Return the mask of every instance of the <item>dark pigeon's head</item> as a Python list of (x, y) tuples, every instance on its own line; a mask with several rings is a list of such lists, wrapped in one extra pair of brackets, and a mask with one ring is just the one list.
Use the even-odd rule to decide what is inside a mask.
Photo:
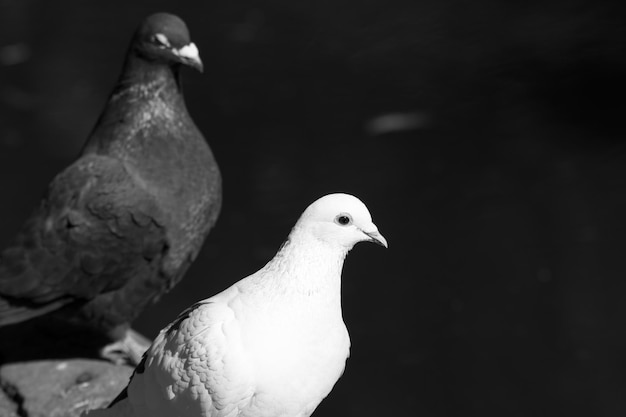
[(188, 29), (184, 21), (177, 16), (167, 13), (157, 13), (147, 17), (141, 24), (137, 30), (134, 37), (133, 46), (137, 53), (146, 59), (151, 60), (158, 61), (170, 64), (178, 63), (189, 66), (203, 72), (203, 65), (196, 45), (191, 41)]

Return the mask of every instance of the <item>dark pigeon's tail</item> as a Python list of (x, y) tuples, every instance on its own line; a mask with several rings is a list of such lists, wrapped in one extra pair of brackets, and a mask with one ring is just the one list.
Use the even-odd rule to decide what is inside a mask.
[(46, 314), (52, 311), (56, 310), (69, 303), (72, 300), (66, 299), (61, 299), (38, 305), (23, 305), (15, 304), (0, 296), (0, 327), (21, 322)]

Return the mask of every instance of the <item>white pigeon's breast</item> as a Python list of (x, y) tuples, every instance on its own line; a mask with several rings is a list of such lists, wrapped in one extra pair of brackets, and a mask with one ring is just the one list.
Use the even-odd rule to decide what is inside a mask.
[(255, 395), (245, 416), (308, 416), (330, 391), (343, 372), (350, 345), (348, 333), (340, 313), (324, 317), (272, 306), (271, 310), (258, 315), (254, 320), (246, 320), (248, 327), (245, 332), (244, 348), (250, 356), (254, 369), (254, 378), (256, 382)]

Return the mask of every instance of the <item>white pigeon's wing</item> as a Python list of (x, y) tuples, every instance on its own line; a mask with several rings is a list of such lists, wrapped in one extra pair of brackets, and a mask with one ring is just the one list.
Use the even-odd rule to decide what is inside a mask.
[(183, 312), (179, 317), (160, 333), (147, 353), (143, 369), (136, 371), (128, 387), (129, 400), (135, 409), (152, 416), (164, 416), (191, 415), (217, 417), (237, 415), (238, 411), (251, 399), (254, 393), (253, 374), (241, 340), (240, 325), (234, 312), (220, 296), (197, 303)]

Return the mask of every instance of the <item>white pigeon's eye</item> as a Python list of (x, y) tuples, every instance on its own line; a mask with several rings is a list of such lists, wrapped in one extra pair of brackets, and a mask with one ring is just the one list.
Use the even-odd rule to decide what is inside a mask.
[(167, 47), (169, 48), (171, 46), (167, 37), (160, 33), (158, 33), (154, 35), (152, 39), (155, 43), (159, 44), (160, 47)]
[(335, 217), (335, 223), (340, 224), (338, 225), (344, 226), (348, 225), (352, 223), (352, 219), (350, 215), (346, 213), (341, 213)]

